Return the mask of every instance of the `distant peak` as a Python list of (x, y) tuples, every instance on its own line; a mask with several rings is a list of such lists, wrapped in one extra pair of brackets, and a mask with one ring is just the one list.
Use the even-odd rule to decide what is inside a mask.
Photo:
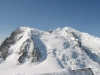
[(60, 31), (60, 30), (63, 31), (61, 30), (66, 31), (75, 32), (79, 30), (76, 30), (73, 28), (67, 26), (62, 28), (60, 27), (55, 30)]

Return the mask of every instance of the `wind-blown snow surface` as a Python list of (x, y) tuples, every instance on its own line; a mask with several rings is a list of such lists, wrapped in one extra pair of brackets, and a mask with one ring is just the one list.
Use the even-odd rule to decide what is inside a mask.
[[(20, 27), (20, 31), (21, 30), (24, 32), (17, 36), (18, 37), (19, 37), (23, 35), (23, 37), (9, 48), (9, 52), (12, 53), (5, 60), (1, 58), (0, 59), (0, 75), (26, 75), (41, 74), (59, 72), (63, 74), (61, 75), (64, 75), (63, 72), (68, 73), (69, 71), (69, 74), (67, 75), (74, 75), (72, 74), (71, 74), (70, 70), (82, 69), (87, 68), (91, 68), (92, 72), (93, 70), (94, 75), (100, 75), (100, 40), (99, 38), (92, 36), (86, 33), (80, 32), (76, 30), (69, 27), (62, 28), (58, 28), (52, 32), (47, 32), (39, 30), (33, 28), (25, 27)], [(42, 56), (38, 61), (33, 63), (29, 61), (31, 60), (27, 60), (23, 63), (18, 63), (17, 61), (18, 57), (16, 54), (17, 50), (18, 52), (23, 42), (31, 36), (34, 40), (35, 44), (37, 45), (40, 52), (41, 52)], [(88, 75), (85, 71), (83, 75)], [(80, 71), (79, 73), (75, 74), (76, 75), (80, 75)], [(92, 75), (91, 73), (90, 75)], [(69, 70), (66, 70), (67, 69)]]

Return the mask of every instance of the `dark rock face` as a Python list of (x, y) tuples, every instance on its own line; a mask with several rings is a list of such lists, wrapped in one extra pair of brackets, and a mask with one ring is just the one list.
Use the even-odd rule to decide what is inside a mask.
[(49, 29), (49, 33), (52, 33), (54, 31), (50, 30)]
[[(37, 62), (41, 56), (41, 53), (38, 48), (34, 42), (32, 37), (30, 35), (29, 37), (31, 38), (25, 39), (27, 40), (23, 42), (21, 46), (19, 51), (16, 52), (17, 55), (19, 55), (19, 58), (17, 59), (19, 63), (23, 63), (28, 60), (30, 60), (32, 62)], [(2, 44), (0, 46), (0, 58), (1, 58), (5, 60), (6, 60), (7, 56), (13, 53), (9, 53), (9, 49), (11, 45), (13, 45), (20, 40), (21, 40), (22, 36), (23, 38), (23, 33), (24, 31), (22, 29), (18, 28), (18, 29), (12, 32), (10, 36), (11, 37), (6, 38)]]
[[(15, 44), (19, 39), (19, 38), (16, 37), (17, 35), (22, 33), (23, 31), (22, 32), (20, 28), (18, 28), (18, 29), (12, 32), (10, 36), (11, 37), (6, 38), (2, 44), (1, 42), (0, 49), (0, 58), (7, 59), (5, 58), (9, 55), (8, 50), (12, 44)], [(19, 37), (21, 38), (23, 36)]]
[(87, 68), (83, 69), (71, 70), (71, 73), (74, 75), (80, 75), (78, 74), (83, 75), (94, 75), (91, 69), (92, 68)]
[(30, 38), (28, 39), (24, 42), (23, 43), (20, 48), (20, 50), (16, 53), (21, 56), (19, 58), (19, 60), (18, 58), (19, 63), (23, 63), (28, 60), (30, 60), (32, 62), (36, 62), (40, 59), (38, 58), (41, 58), (41, 54), (38, 48), (35, 43), (34, 44), (33, 38)]
[(67, 73), (63, 71), (61, 72), (62, 71), (58, 72), (48, 73), (36, 74), (39, 75), (94, 75), (91, 69), (90, 68), (87, 68), (83, 69), (79, 69), (73, 70), (69, 70), (69, 73)]

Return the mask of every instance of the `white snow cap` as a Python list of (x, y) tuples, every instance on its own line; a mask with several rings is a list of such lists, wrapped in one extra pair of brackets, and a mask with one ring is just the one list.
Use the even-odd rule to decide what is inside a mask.
[[(35, 74), (42, 75), (48, 74), (53, 75), (53, 74), (62, 75), (67, 75), (65, 74), (72, 75), (80, 75), (80, 74), (83, 75), (92, 75), (92, 71), (94, 74), (95, 75), (100, 75), (100, 42), (100, 38), (98, 38), (88, 34), (88, 33), (81, 32), (70, 27), (58, 28), (56, 29), (51, 33), (44, 31), (39, 30), (34, 28), (24, 27), (20, 27), (19, 29), (23, 32), (16, 34), (15, 38), (18, 39), (13, 43), (15, 44), (11, 44), (8, 49), (8, 53), (6, 59), (4, 59), (0, 56), (0, 75), (13, 75), (11, 74), (18, 75), (31, 75)], [(40, 51), (41, 55), (41, 56), (36, 62), (32, 62), (32, 58), (37, 59), (36, 57), (38, 57), (38, 51)], [(23, 63), (19, 63), (18, 60), (19, 58), (24, 59), (24, 61)], [(32, 38), (28, 41), (25, 41), (30, 38)], [(24, 58), (24, 53), (22, 52), (26, 52)], [(2, 52), (0, 52), (1, 54), (2, 56)], [(72, 73), (77, 72), (74, 74)], [(24, 47), (26, 48), (21, 48)], [(19, 52), (19, 56), (18, 54)], [(80, 72), (78, 71), (82, 71)]]

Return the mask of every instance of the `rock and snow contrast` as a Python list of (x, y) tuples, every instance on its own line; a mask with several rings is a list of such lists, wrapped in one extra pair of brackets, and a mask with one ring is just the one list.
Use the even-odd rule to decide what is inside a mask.
[(55, 29), (57, 30), (51, 30), (48, 32), (43, 31), (32, 28), (26, 27), (20, 27), (11, 33), (11, 35), (2, 42), (0, 46), (0, 75), (100, 75), (100, 38), (87, 34), (89, 33), (80, 32), (72, 28), (68, 27), (60, 28)]

